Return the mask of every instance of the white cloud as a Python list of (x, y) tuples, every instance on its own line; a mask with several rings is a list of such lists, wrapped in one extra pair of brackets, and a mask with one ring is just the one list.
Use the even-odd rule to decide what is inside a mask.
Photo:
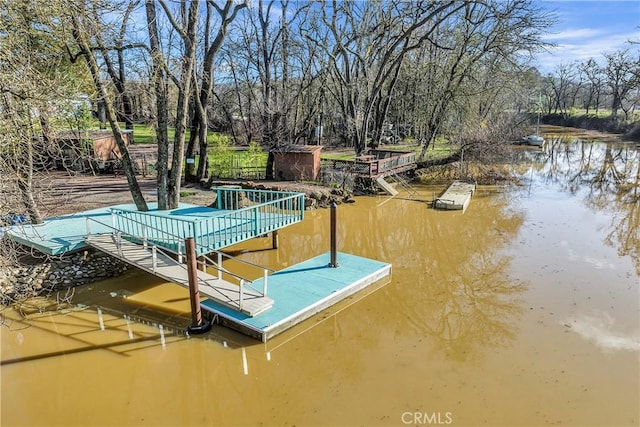
[(577, 39), (581, 39), (585, 37), (595, 37), (601, 35), (602, 31), (596, 29), (590, 28), (578, 28), (574, 29), (566, 29), (556, 33), (550, 33), (542, 37), (547, 41), (553, 41)]
[(614, 331), (615, 320), (607, 313), (589, 316), (583, 315), (560, 322), (570, 327), (572, 331), (577, 333), (583, 338), (593, 343), (604, 350), (615, 350), (640, 351), (640, 339), (639, 332), (627, 333), (619, 331)]
[[(584, 61), (590, 58), (594, 58), (600, 63), (603, 58), (603, 54), (612, 52), (621, 49), (632, 48), (628, 41), (633, 39), (637, 39), (637, 33), (604, 34), (600, 31), (594, 30), (582, 29), (580, 30), (569, 30), (564, 38), (556, 37), (549, 41), (556, 42), (557, 46), (553, 47), (547, 52), (540, 53), (536, 57), (536, 61), (539, 65), (539, 69), (544, 73), (552, 72), (557, 65), (570, 63), (576, 61)], [(584, 37), (578, 37), (582, 33)]]

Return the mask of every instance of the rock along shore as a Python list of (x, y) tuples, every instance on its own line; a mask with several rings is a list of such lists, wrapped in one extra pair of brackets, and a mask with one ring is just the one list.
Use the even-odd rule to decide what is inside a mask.
[(44, 290), (61, 290), (86, 284), (111, 277), (119, 276), (129, 268), (128, 264), (97, 251), (87, 249), (83, 251), (77, 252), (54, 258), (34, 261), (24, 265), (3, 265), (0, 271), (0, 305), (5, 305), (14, 300), (37, 295)]

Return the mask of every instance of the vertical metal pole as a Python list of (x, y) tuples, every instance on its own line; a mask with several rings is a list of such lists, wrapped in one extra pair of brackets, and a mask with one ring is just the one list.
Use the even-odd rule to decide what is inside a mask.
[(336, 268), (340, 266), (337, 260), (337, 204), (333, 201), (330, 206), (331, 215), (330, 224), (331, 253), (331, 259), (329, 265), (330, 268)]
[(195, 246), (195, 241), (193, 237), (185, 238), (185, 247), (187, 262), (189, 289), (191, 307), (192, 323), (188, 328), (189, 333), (201, 333), (205, 332), (210, 328), (210, 324), (203, 323), (199, 295), (198, 283), (197, 260)]
[(217, 252), (217, 267), (218, 265), (217, 273), (218, 279), (222, 279), (222, 254), (221, 252)]
[(241, 311), (243, 306), (244, 292), (244, 279), (240, 279), (239, 290), (239, 308)]
[(267, 294), (268, 282), (267, 284), (268, 276), (268, 271), (269, 270), (265, 269), (263, 271), (263, 296), (266, 296)]
[(147, 249), (148, 245), (147, 238), (147, 229), (146, 225), (142, 225), (142, 230), (143, 244), (143, 248), (146, 249)]

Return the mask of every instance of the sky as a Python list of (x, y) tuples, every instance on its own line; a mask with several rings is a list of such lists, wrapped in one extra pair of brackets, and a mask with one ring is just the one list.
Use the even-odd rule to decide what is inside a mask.
[(640, 49), (640, 45), (631, 46), (626, 42), (630, 39), (640, 43), (640, 0), (537, 0), (537, 5), (541, 8), (555, 13), (558, 19), (558, 23), (552, 27), (549, 34), (545, 37), (545, 41), (556, 43), (558, 47), (552, 48), (550, 52), (538, 54), (536, 60), (539, 70), (544, 74), (552, 72), (558, 65), (587, 60), (592, 57), (600, 62), (604, 53), (626, 48)]

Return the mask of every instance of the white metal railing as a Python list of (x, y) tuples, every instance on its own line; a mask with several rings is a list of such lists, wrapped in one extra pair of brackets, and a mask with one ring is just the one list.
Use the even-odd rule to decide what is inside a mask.
[[(203, 255), (196, 262), (205, 268), (210, 267), (214, 268), (217, 272), (217, 280), (222, 279), (222, 273), (232, 277), (238, 281), (238, 304), (240, 309), (242, 309), (245, 291), (246, 286), (263, 296), (267, 296), (268, 282), (268, 276), (269, 272), (274, 272), (275, 270), (237, 258), (219, 251), (213, 251), (218, 257), (217, 263), (207, 256)], [(157, 267), (158, 251), (166, 255), (170, 258), (173, 254), (178, 260), (174, 264), (188, 271), (187, 267), (183, 262), (184, 255), (182, 251), (183, 244), (179, 236), (174, 236), (165, 231), (157, 229), (146, 224), (141, 224), (141, 230), (147, 230), (140, 236), (124, 233), (120, 229), (116, 228), (94, 218), (86, 217), (86, 237), (90, 239), (91, 233), (91, 222), (94, 222), (102, 226), (112, 230), (111, 235), (119, 255), (124, 258), (122, 251), (122, 244), (123, 236), (129, 236), (133, 241), (137, 240), (141, 241), (143, 248), (148, 249), (150, 243), (148, 237), (149, 234), (160, 231), (166, 242), (170, 240), (176, 242), (177, 250), (173, 250), (163, 245), (161, 249), (157, 244), (151, 244), (152, 270), (155, 274)], [(257, 289), (253, 284), (253, 281), (230, 271), (222, 266), (222, 262), (223, 256), (263, 270), (263, 283), (262, 290)], [(197, 279), (200, 284), (204, 284), (210, 287), (230, 302), (234, 301), (217, 289), (210, 279), (205, 279), (198, 276)], [(150, 228), (152, 233), (148, 233)]]
[[(209, 266), (213, 266), (217, 271), (218, 279), (222, 279), (222, 273), (224, 273), (236, 276), (228, 270), (221, 266), (224, 257), (244, 264), (262, 270), (262, 275), (263, 283), (262, 290), (259, 290), (252, 286), (253, 281), (248, 281), (248, 279), (243, 279), (249, 282), (249, 286), (257, 292), (265, 296), (267, 295), (268, 283), (268, 276), (271, 271), (272, 274), (275, 270), (232, 256), (220, 251), (213, 251), (217, 256), (217, 262), (205, 255), (201, 256), (197, 261), (198, 265), (202, 265), (205, 269)], [(210, 264), (206, 264), (208, 260)]]

